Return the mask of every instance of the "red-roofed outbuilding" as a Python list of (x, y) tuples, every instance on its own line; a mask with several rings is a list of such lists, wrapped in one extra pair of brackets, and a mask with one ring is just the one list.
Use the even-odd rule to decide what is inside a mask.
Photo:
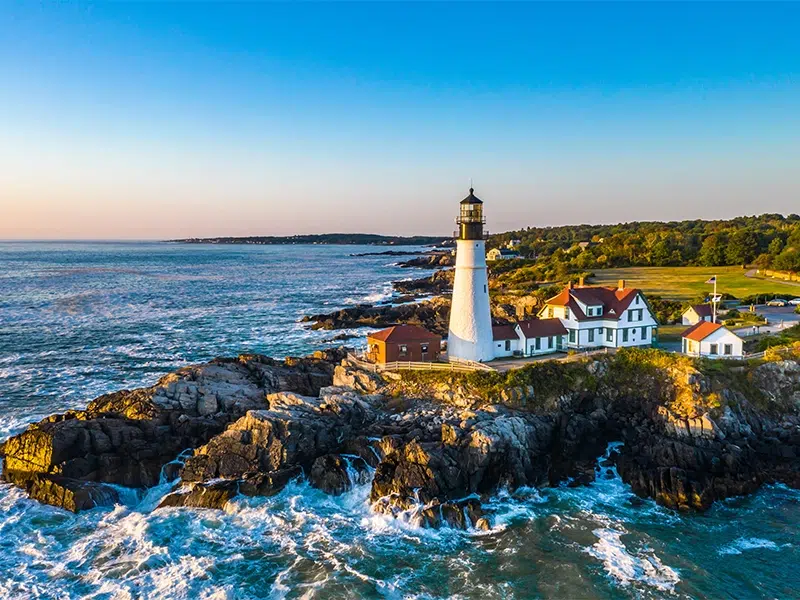
[(371, 361), (378, 363), (384, 363), (398, 361), (427, 362), (433, 362), (438, 360), (441, 352), (441, 336), (417, 325), (398, 325), (372, 333), (367, 336), (368, 349), (366, 354)]

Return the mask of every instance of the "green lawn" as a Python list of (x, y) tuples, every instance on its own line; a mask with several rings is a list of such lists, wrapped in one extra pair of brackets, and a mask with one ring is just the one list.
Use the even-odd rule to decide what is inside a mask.
[(668, 299), (683, 301), (696, 299), (713, 291), (713, 285), (703, 283), (716, 273), (718, 278), (717, 293), (727, 293), (739, 298), (758, 293), (790, 293), (794, 290), (800, 290), (778, 282), (755, 278), (745, 277), (746, 270), (739, 267), (632, 267), (627, 268), (597, 270), (588, 283), (597, 285), (616, 286), (619, 279), (625, 279), (627, 286), (641, 288), (646, 294), (659, 295)]
[(680, 342), (681, 338), (680, 334), (688, 328), (688, 325), (676, 324), (670, 325), (659, 325), (658, 332), (658, 340), (663, 343), (668, 342)]

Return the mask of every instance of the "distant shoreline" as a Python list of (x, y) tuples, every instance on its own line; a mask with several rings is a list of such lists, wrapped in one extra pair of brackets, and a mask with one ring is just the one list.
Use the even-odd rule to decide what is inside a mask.
[(173, 239), (164, 241), (168, 243), (207, 244), (235, 244), (268, 245), (361, 245), (392, 246), (439, 245), (451, 239), (447, 236), (388, 236), (373, 234), (344, 234), (334, 233), (332, 234), (298, 235), (288, 236), (257, 236), (235, 237), (228, 236), (216, 237)]

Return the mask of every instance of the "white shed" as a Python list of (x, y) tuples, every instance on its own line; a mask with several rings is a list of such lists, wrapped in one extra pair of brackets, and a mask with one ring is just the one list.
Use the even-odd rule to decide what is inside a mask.
[(736, 334), (718, 323), (700, 321), (682, 333), (682, 352), (688, 355), (710, 358), (743, 358), (743, 340)]

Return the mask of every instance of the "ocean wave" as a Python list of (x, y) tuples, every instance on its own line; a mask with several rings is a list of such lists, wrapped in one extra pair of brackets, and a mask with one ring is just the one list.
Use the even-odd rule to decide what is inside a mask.
[(779, 545), (773, 541), (761, 538), (753, 537), (740, 537), (733, 542), (722, 547), (718, 550), (718, 554), (723, 555), (739, 555), (746, 551), (759, 549), (776, 551), (783, 547), (789, 547), (790, 544)]
[(595, 529), (594, 533), (599, 540), (592, 546), (585, 549), (586, 553), (601, 561), (607, 574), (622, 586), (627, 586), (635, 582), (641, 582), (662, 591), (673, 591), (680, 579), (677, 571), (663, 564), (659, 558), (651, 551), (641, 550), (634, 555), (630, 553), (621, 538), (625, 531), (610, 529)]

